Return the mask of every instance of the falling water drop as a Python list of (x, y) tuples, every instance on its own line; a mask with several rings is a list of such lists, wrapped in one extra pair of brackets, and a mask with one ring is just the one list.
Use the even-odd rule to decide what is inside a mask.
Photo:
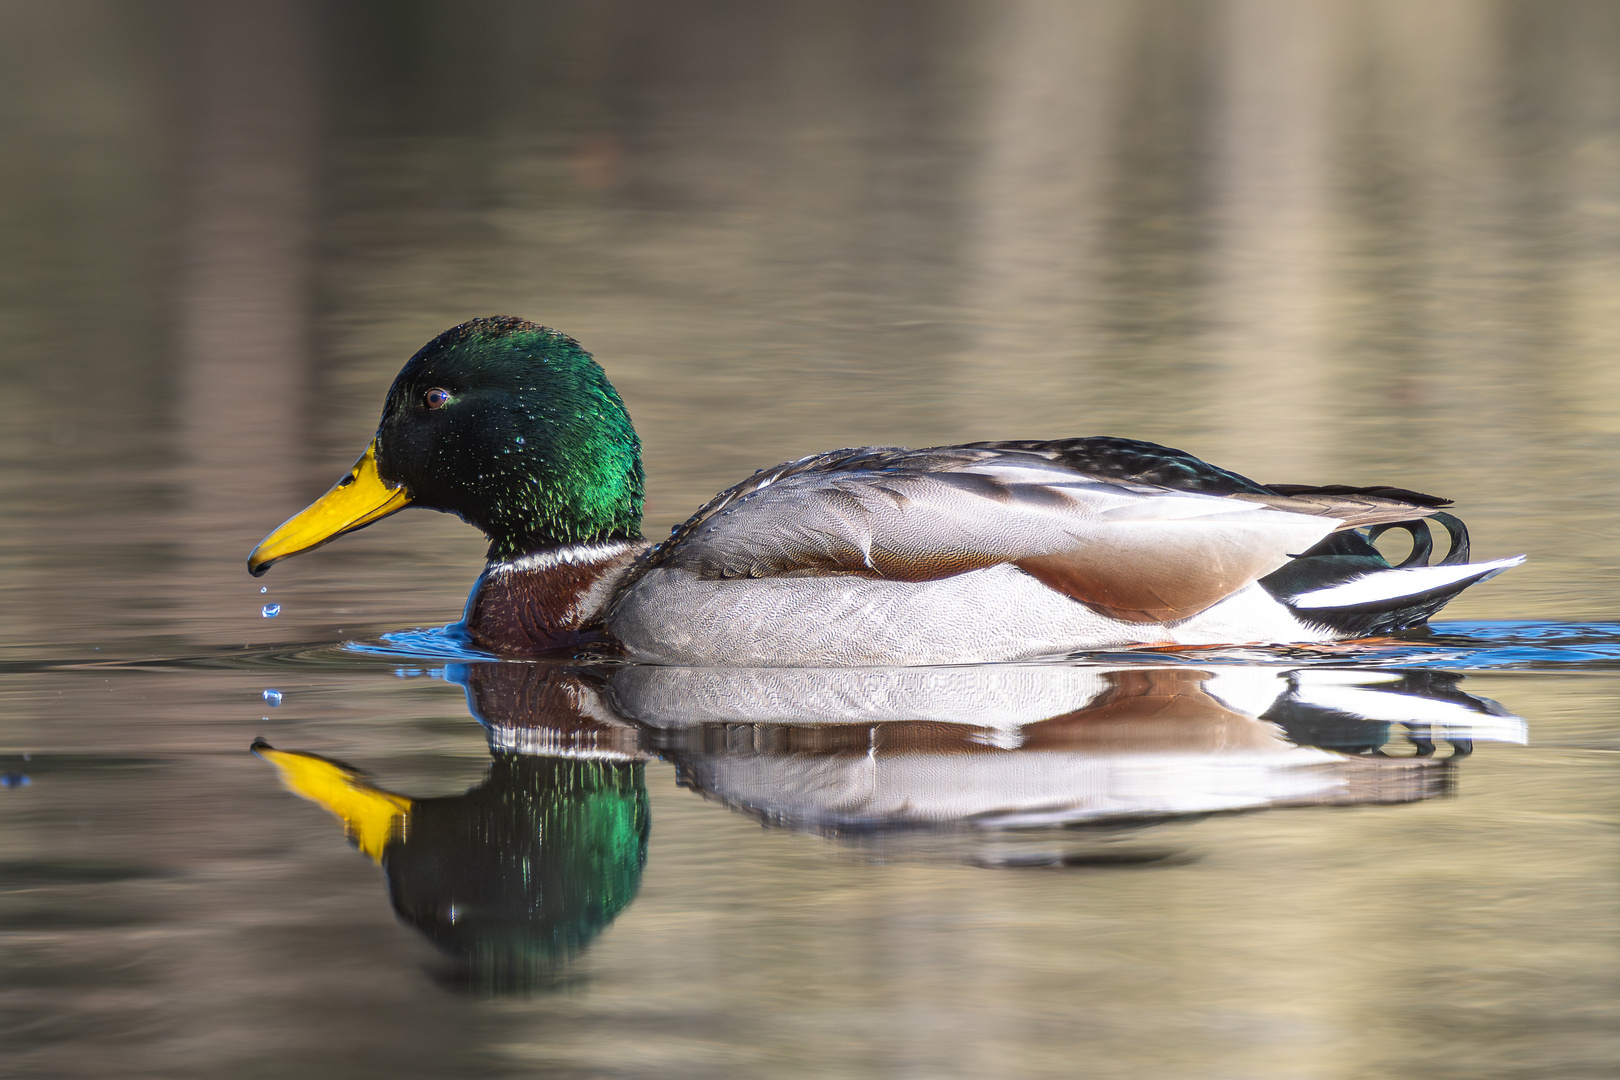
[(259, 592), (264, 595), (268, 590), (268, 586), (261, 586)]
[(278, 707), (281, 703), (283, 695), (279, 690), (273, 689), (265, 689), (262, 695), (263, 699), (273, 708)]
[(273, 618), (280, 614), (281, 606), (279, 603), (270, 603), (262, 606), (261, 613), (264, 618)]

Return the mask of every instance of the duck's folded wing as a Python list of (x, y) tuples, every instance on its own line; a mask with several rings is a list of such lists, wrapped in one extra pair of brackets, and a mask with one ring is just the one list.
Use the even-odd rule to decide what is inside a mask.
[(887, 461), (868, 451), (828, 464), (793, 463), (757, 477), (716, 499), (655, 553), (653, 562), (713, 579), (840, 573), (903, 581), (932, 580), (1004, 563), (1016, 565), (1048, 586), (1113, 617), (1134, 622), (1160, 622), (1189, 617), (1282, 565), (1344, 524), (1341, 518), (1298, 513), (1254, 502), (1090, 477), (1041, 457), (1004, 453), (895, 452)]

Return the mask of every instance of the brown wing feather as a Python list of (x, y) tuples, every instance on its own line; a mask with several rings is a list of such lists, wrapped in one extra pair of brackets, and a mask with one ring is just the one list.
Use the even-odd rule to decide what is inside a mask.
[(1135, 551), (1127, 544), (1094, 544), (1054, 555), (1019, 558), (1015, 564), (1051, 588), (1084, 602), (1110, 617), (1133, 623), (1168, 622), (1190, 617), (1280, 566), (1275, 547), (1254, 548), (1213, 538), (1194, 552), (1168, 552), (1158, 547)]
[[(1361, 528), (1428, 517), (1451, 502), (1427, 496), (1419, 496), (1428, 501), (1421, 503), (1374, 493), (1402, 489), (1295, 488), (1297, 493), (1272, 495), (1236, 494), (1231, 498), (1262, 504), (1293, 513), (1339, 519), (1338, 530)], [(1402, 495), (1418, 495), (1403, 491)]]

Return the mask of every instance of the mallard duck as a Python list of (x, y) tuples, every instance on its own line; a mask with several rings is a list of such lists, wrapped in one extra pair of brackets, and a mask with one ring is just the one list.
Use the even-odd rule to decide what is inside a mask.
[[(488, 562), (455, 629), (472, 647), (507, 656), (604, 653), (655, 663), (760, 666), (916, 665), (1017, 660), (1108, 648), (1334, 641), (1417, 628), (1461, 590), (1522, 561), (1521, 557), (1469, 564), (1467, 531), (1439, 498), (1399, 488), (1262, 484), (1157, 443), (1109, 437), (975, 443), (917, 450), (883, 446), (836, 450), (767, 468), (716, 496), (656, 546), (640, 537), (644, 477), (637, 436), (618, 393), (589, 353), (564, 333), (517, 318), (495, 317), (464, 322), (433, 339), (407, 362), (389, 389), (377, 434), (350, 472), (320, 499), (270, 533), (248, 556), (252, 574), (414, 505), (456, 514), (489, 537)], [(1371, 542), (1392, 527), (1412, 534), (1412, 554), (1392, 566)], [(1450, 536), (1448, 553), (1431, 567), (1432, 541), (1425, 518), (1439, 523)]]

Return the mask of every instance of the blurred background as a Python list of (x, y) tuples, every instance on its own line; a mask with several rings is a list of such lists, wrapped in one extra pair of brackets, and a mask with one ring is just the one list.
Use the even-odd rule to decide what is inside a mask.
[[(1608, 620), (1620, 604), (1620, 367), (1620, 6), (1606, 0), (157, 0), (0, 0), (0, 666), (0, 750), (61, 758), (61, 786), (0, 793), (0, 850), (54, 887), (0, 922), (16, 950), (0, 996), (21, 1075), (270, 1075), (290, 1039), (304, 1075), (435, 1074), (476, 1058), (487, 1075), (963, 1075), (1600, 1076), (1611, 1066), (1620, 917), (1614, 902), (1614, 690), (1606, 679), (1526, 674), (1481, 679), (1553, 749), (1470, 765), (1496, 785), (1482, 805), (1227, 826), (1237, 861), (1168, 893), (1145, 877), (1095, 879), (1085, 912), (1065, 887), (915, 867), (882, 881), (804, 838), (769, 834), (653, 782), (654, 857), (642, 900), (599, 947), (602, 992), (482, 1011), (421, 979), (369, 866), (244, 753), (252, 735), (353, 759), (428, 794), (462, 791), (489, 762), (456, 687), (399, 681), (386, 666), (227, 668), (228, 650), (301, 647), (453, 620), (482, 561), (482, 538), (448, 517), (409, 513), (253, 581), (242, 566), (252, 544), (347, 470), (370, 436), (392, 374), (431, 335), (475, 315), (520, 314), (580, 338), (621, 390), (646, 447), (651, 538), (754, 469), (828, 447), (1110, 434), (1163, 441), (1266, 482), (1398, 484), (1455, 498), (1482, 559), (1527, 552), (1531, 562), (1457, 600), (1448, 620)], [(1383, 861), (1424, 820), (1480, 846)], [(1279, 903), (1343, 912), (1382, 896), (1347, 924), (1272, 926)], [(659, 957), (658, 1002), (639, 999), (635, 955)], [(633, 1015), (655, 1015), (659, 1050), (637, 1047)], [(1093, 1012), (1042, 1014), (1054, 986)], [(735, 877), (712, 878), (715, 860), (747, 849)], [(714, 983), (695, 1004), (681, 983), (695, 969)], [(1442, 951), (1432, 962), (1399, 946), (1418, 937)], [(259, 697), (272, 684), (289, 696), (274, 715)], [(1469, 992), (1466, 1017), (1435, 1006)]]

